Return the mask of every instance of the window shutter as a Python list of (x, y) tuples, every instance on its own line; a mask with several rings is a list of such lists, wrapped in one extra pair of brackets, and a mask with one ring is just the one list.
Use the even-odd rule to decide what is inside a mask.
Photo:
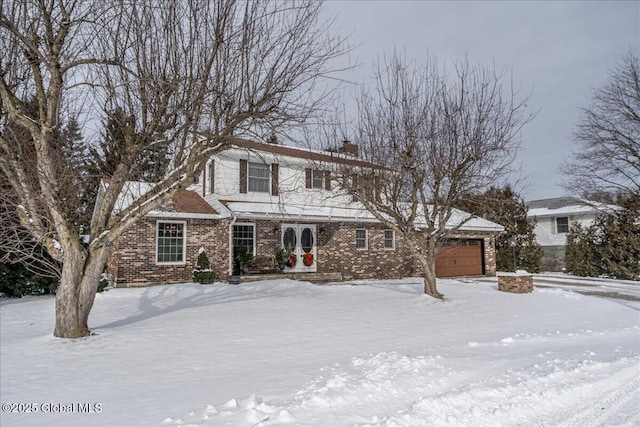
[(312, 186), (312, 173), (311, 169), (305, 169), (305, 188), (311, 188)]
[(209, 165), (208, 169), (209, 177), (209, 193), (214, 193), (215, 191), (215, 176), (214, 174), (215, 170), (214, 161), (212, 160)]
[(326, 171), (324, 172), (325, 184), (325, 190), (331, 190), (331, 175), (330, 171)]
[(274, 163), (275, 164), (271, 164), (271, 193), (274, 197), (279, 195), (279, 169), (278, 164)]
[(379, 203), (381, 200), (381, 180), (379, 175), (375, 175), (374, 178), (374, 189), (373, 187), (374, 195), (374, 200)]
[(202, 196), (204, 197), (206, 194), (206, 184), (207, 174), (207, 170), (205, 169), (202, 174)]
[(247, 193), (247, 185), (248, 165), (248, 161), (244, 159), (241, 159), (239, 165), (240, 165), (239, 184), (239, 189), (240, 193)]

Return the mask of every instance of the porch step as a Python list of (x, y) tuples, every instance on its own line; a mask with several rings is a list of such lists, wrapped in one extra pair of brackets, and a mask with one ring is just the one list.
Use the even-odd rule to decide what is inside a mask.
[(315, 283), (334, 282), (338, 282), (342, 281), (342, 273), (284, 273), (280, 274), (276, 273), (277, 274), (256, 274), (237, 276), (229, 276), (228, 281), (231, 284), (235, 284), (254, 281), (265, 280), (290, 279), (293, 280), (305, 281)]

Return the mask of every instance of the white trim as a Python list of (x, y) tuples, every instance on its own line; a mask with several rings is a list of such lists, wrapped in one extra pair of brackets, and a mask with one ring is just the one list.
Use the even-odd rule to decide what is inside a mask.
[(242, 226), (249, 226), (253, 227), (253, 238), (252, 255), (256, 257), (257, 243), (257, 228), (255, 223), (243, 222), (234, 222), (231, 231), (231, 246), (232, 262), (233, 260), (233, 249), (234, 245), (235, 235), (233, 227)]
[[(155, 230), (155, 246), (154, 257), (155, 265), (163, 266), (176, 265), (186, 265), (186, 255), (187, 229), (187, 225), (186, 221), (159, 220), (157, 220)], [(183, 224), (183, 234), (182, 238), (183, 242), (182, 255), (183, 260), (180, 262), (158, 262), (158, 240), (159, 224), (164, 223)]]
[[(369, 248), (368, 230), (366, 229), (357, 228), (356, 230), (355, 228), (355, 242), (356, 250), (368, 250)], [(363, 231), (365, 232), (365, 236), (364, 240), (365, 246), (363, 247), (358, 247), (358, 231)]]
[[(396, 235), (395, 230), (388, 228), (387, 228), (383, 230), (384, 232), (384, 248), (385, 250), (389, 250), (391, 251), (396, 249)], [(389, 230), (392, 234), (392, 239), (391, 237), (392, 242), (392, 246), (388, 248), (386, 244), (387, 242), (386, 234)]]
[[(280, 245), (284, 246), (284, 234), (286, 230), (290, 228), (294, 230), (296, 240), (296, 244), (293, 250), (297, 257), (297, 264), (293, 267), (287, 267), (285, 271), (294, 273), (303, 272), (317, 272), (317, 238), (318, 240), (316, 224), (290, 223), (282, 223), (280, 229)], [(304, 265), (303, 256), (306, 253), (302, 246), (302, 234), (305, 229), (309, 229), (311, 231), (312, 245), (310, 252), (313, 256), (313, 263), (309, 266)]]
[(149, 217), (154, 217), (176, 219), (219, 219), (229, 217), (216, 214), (187, 213), (185, 212), (170, 212), (152, 211), (145, 215)]
[(233, 227), (236, 223), (237, 217), (233, 216), (232, 220), (230, 223), (228, 233), (228, 260), (229, 276), (232, 276), (234, 272), (233, 245)]
[[(272, 181), (270, 164), (268, 164), (261, 162), (251, 161), (250, 158), (247, 162), (247, 193), (271, 194)], [(267, 183), (267, 187), (266, 191), (256, 190), (252, 190), (250, 187), (251, 179), (252, 177), (250, 173), (252, 165), (254, 165), (254, 169), (257, 165), (260, 168), (264, 167), (267, 171), (267, 175), (266, 179)], [(266, 178), (253, 176), (254, 180), (258, 180), (262, 181)]]

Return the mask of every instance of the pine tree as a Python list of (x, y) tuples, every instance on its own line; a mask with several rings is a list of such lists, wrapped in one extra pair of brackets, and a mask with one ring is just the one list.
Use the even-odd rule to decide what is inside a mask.
[(73, 194), (59, 194), (60, 200), (68, 200), (67, 209), (78, 227), (88, 228), (94, 201), (95, 194), (89, 190), (91, 183), (89, 183), (86, 168), (88, 152), (77, 118), (71, 117), (60, 133), (58, 146), (60, 159), (58, 166), (61, 170), (59, 175), (63, 178), (60, 189), (73, 189)]
[(591, 227), (582, 227), (579, 223), (571, 224), (569, 232), (567, 233), (565, 253), (565, 268), (568, 273), (579, 276), (588, 277), (596, 277), (602, 274), (602, 263), (598, 249), (597, 238), (595, 229)]
[(135, 145), (142, 148), (129, 172), (129, 179), (133, 181), (157, 182), (164, 176), (169, 162), (169, 156), (167, 143), (151, 144), (142, 133), (136, 131), (136, 120), (134, 116), (127, 116), (122, 109), (113, 110), (104, 124), (101, 138), (97, 147), (90, 147), (89, 152), (89, 159), (86, 167), (94, 187), (97, 188), (101, 178), (113, 176), (117, 166), (122, 160), (122, 155), (127, 152), (126, 148), (129, 144), (127, 138), (136, 140)]
[(517, 268), (533, 272), (540, 272), (543, 251), (540, 245), (536, 242), (535, 231), (536, 222), (527, 220), (528, 209), (521, 197), (517, 194), (507, 185), (503, 189), (492, 187), (483, 194), (468, 196), (457, 206), (461, 209), (499, 224), (505, 227), (505, 231), (495, 238), (496, 256), (497, 269), (503, 271), (510, 271), (514, 270), (513, 261), (513, 249), (510, 244), (510, 239), (515, 236), (516, 242), (516, 260)]
[(640, 280), (640, 205), (639, 201), (629, 200), (624, 208), (597, 218), (593, 226), (601, 237), (598, 247), (602, 261), (602, 274), (619, 279)]
[[(60, 265), (49, 256), (39, 242), (30, 237), (20, 221), (18, 213), (19, 206), (18, 196), (9, 184), (7, 176), (0, 168), (0, 223), (0, 279), (0, 292), (8, 296), (17, 297), (28, 294), (54, 293), (57, 286)], [(2, 137), (11, 142), (11, 146), (24, 158), (35, 158), (35, 149), (32, 138), (26, 129), (9, 119), (6, 125), (1, 131)], [(38, 106), (35, 97), (30, 97), (25, 105), (28, 115), (34, 120), (38, 119)], [(33, 181), (29, 183), (39, 187), (36, 178), (36, 172), (32, 169), (25, 178)], [(65, 142), (66, 135), (61, 135), (57, 145), (53, 149), (60, 148)], [(67, 163), (63, 155), (57, 165), (64, 168)], [(38, 165), (34, 162), (31, 166), (35, 168)], [(70, 121), (65, 127), (71, 127)]]
[(598, 216), (591, 226), (584, 228), (577, 224), (572, 226), (567, 236), (567, 243), (565, 261), (567, 271), (575, 275), (592, 277), (605, 276), (619, 279), (640, 280), (640, 205), (637, 198), (625, 200), (622, 208), (609, 213)]

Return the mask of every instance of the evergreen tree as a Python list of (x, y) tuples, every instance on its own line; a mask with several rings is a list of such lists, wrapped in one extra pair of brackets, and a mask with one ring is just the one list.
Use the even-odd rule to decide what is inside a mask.
[(600, 215), (590, 227), (582, 228), (578, 223), (572, 226), (567, 236), (567, 244), (565, 261), (567, 271), (575, 275), (592, 277), (605, 276), (619, 279), (640, 280), (640, 205), (637, 198), (627, 200), (622, 208), (607, 214)]
[(215, 274), (210, 268), (210, 262), (208, 257), (205, 252), (204, 248), (200, 248), (198, 258), (197, 256), (196, 266), (193, 273), (193, 281), (203, 284), (209, 284), (215, 282)]
[(579, 276), (588, 277), (596, 277), (602, 274), (602, 262), (599, 253), (597, 249), (595, 228), (589, 227), (583, 228), (579, 223), (571, 224), (569, 232), (567, 233), (565, 255), (565, 268), (568, 273)]
[(626, 206), (609, 214), (598, 217), (592, 227), (601, 235), (598, 248), (601, 255), (603, 274), (620, 279), (635, 280), (640, 280), (640, 204), (640, 199), (628, 201)]
[(61, 169), (58, 175), (62, 177), (60, 188), (74, 191), (70, 194), (59, 194), (60, 198), (68, 201), (66, 208), (78, 227), (88, 228), (95, 195), (89, 191), (90, 184), (86, 169), (88, 150), (80, 129), (80, 125), (76, 117), (71, 117), (60, 133), (58, 147), (60, 159), (57, 165)]
[[(4, 171), (0, 168), (0, 293), (13, 297), (20, 297), (27, 294), (39, 294), (55, 292), (58, 281), (60, 265), (47, 255), (40, 243), (29, 237), (26, 229), (22, 226), (17, 210), (20, 209), (17, 195), (10, 185)], [(6, 126), (0, 130), (0, 136), (11, 142), (13, 147), (21, 157), (30, 158), (35, 157), (35, 149), (32, 138), (26, 129), (13, 121), (8, 119)], [(24, 104), (30, 119), (38, 120), (38, 105), (34, 97), (30, 97)], [(27, 178), (37, 184), (35, 169), (31, 169)], [(66, 135), (60, 135), (58, 143), (54, 148), (60, 148), (65, 141)], [(65, 160), (63, 155), (58, 162), (58, 167), (64, 167)], [(67, 129), (71, 123), (66, 123)]]
[(527, 215), (528, 209), (521, 197), (517, 194), (508, 185), (501, 189), (492, 187), (481, 195), (472, 195), (465, 197), (458, 207), (468, 212), (499, 224), (505, 227), (505, 231), (495, 238), (496, 256), (497, 269), (503, 271), (510, 271), (514, 270), (513, 261), (513, 248), (510, 244), (510, 239), (515, 236), (516, 242), (516, 260), (517, 268), (533, 272), (540, 272), (543, 251), (540, 245), (536, 242), (534, 229), (536, 225), (536, 221), (527, 221)]
[(116, 109), (110, 115), (104, 126), (101, 139), (97, 147), (93, 147), (89, 149), (90, 154), (87, 169), (97, 189), (100, 178), (113, 176), (117, 167), (122, 161), (122, 157), (127, 151), (126, 147), (130, 145), (130, 139), (135, 140), (135, 145), (144, 148), (139, 152), (129, 171), (129, 179), (133, 181), (156, 182), (160, 180), (166, 171), (169, 157), (167, 143), (152, 144), (144, 134), (136, 131), (136, 120), (134, 116), (127, 116), (122, 109)]

